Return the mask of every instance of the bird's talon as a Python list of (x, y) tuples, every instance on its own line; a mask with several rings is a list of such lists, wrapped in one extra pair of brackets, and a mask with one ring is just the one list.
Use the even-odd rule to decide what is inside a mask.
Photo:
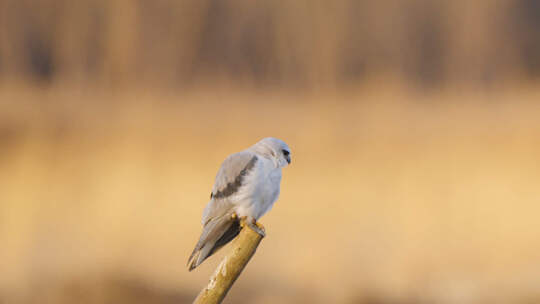
[(254, 223), (257, 227), (263, 231), (265, 231), (265, 227), (259, 222), (255, 221), (255, 223)]
[(257, 222), (254, 220), (248, 224), (250, 228), (259, 234), (260, 236), (265, 237), (266, 235), (265, 229), (263, 225), (258, 222)]

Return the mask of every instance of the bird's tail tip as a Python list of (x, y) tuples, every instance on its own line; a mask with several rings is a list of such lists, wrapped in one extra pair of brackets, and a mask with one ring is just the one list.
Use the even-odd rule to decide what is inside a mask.
[(239, 221), (227, 214), (211, 221), (204, 227), (203, 232), (198, 242), (189, 258), (187, 263), (189, 271), (191, 271), (201, 264), (205, 260), (226, 244), (228, 243), (238, 235), (240, 231)]
[(200, 254), (200, 250), (197, 250), (195, 249), (188, 259), (187, 264), (188, 269), (190, 272), (194, 269), (199, 265), (198, 260), (198, 258)]

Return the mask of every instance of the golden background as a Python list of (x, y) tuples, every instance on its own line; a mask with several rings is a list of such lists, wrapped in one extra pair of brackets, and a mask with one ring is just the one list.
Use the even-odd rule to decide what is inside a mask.
[(540, 5), (535, 1), (348, 1), (132, 1), (0, 0), (0, 303), (190, 303), (205, 284), (228, 246), (190, 273), (184, 265), (201, 231), (200, 219), (220, 163), (228, 154), (242, 150), (265, 136), (283, 138), (292, 149), (292, 165), (284, 169), (281, 195), (272, 211), (262, 218), (268, 235), (224, 302), (230, 303), (540, 303)]

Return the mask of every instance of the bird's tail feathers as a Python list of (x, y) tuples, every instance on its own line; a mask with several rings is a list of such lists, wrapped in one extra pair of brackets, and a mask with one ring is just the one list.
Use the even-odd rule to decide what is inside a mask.
[(240, 231), (240, 227), (238, 219), (232, 217), (232, 213), (228, 213), (209, 220), (204, 227), (200, 238), (188, 260), (189, 271), (193, 270), (216, 251), (236, 237)]

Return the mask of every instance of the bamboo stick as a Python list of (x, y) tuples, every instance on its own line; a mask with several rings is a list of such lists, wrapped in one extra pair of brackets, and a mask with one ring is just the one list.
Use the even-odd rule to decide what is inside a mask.
[(242, 228), (238, 236), (233, 241), (231, 250), (223, 259), (210, 279), (208, 284), (199, 294), (193, 303), (198, 304), (221, 303), (224, 298), (255, 252), (263, 237), (242, 220), (241, 223)]

